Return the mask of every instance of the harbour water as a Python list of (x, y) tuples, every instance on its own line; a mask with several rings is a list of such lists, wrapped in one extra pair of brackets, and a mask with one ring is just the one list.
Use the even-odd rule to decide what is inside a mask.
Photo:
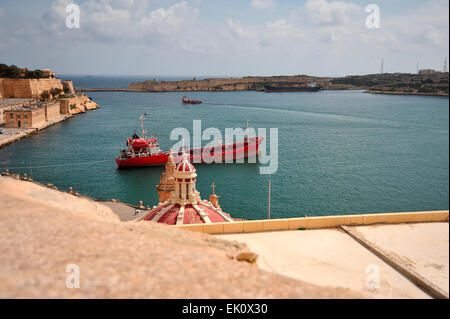
[[(209, 92), (136, 93), (120, 92), (93, 92), (88, 95), (102, 107), (74, 117), (0, 150), (0, 169), (10, 168), (13, 172), (31, 174), (36, 181), (51, 183), (64, 190), (71, 186), (80, 193), (102, 199), (116, 199), (135, 204), (140, 200), (151, 206), (157, 204), (156, 186), (163, 168), (159, 167), (117, 171), (114, 158), (129, 136), (138, 128), (138, 117), (146, 111), (149, 115), (146, 124), (148, 132), (158, 136), (162, 150), (166, 150), (175, 143), (168, 138), (173, 128), (182, 127), (192, 130), (192, 120), (202, 120), (202, 128), (217, 127), (224, 133), (225, 128), (245, 127), (245, 120), (249, 118), (252, 128), (278, 128), (279, 142), (279, 169), (272, 177), (271, 218), (341, 214), (449, 209), (449, 99), (436, 97), (373, 95), (357, 91), (323, 91), (315, 93)], [(259, 164), (215, 164), (211, 165), (196, 165), (198, 176), (197, 187), (203, 198), (208, 198), (214, 181), (222, 209), (235, 217), (250, 219), (266, 218), (267, 212), (268, 176), (259, 174)], [(199, 105), (181, 105), (182, 95), (205, 102)]]

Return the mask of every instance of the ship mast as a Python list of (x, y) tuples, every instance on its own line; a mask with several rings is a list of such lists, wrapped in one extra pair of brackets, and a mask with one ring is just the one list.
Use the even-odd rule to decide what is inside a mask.
[(144, 127), (143, 122), (145, 119), (145, 115), (147, 115), (147, 113), (144, 113), (146, 114), (140, 116), (139, 120), (141, 124), (141, 138), (143, 138), (144, 140), (145, 136), (145, 131)]

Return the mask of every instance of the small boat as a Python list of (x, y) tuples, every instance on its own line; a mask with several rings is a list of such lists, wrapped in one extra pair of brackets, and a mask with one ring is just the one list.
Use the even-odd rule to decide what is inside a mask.
[(187, 96), (183, 96), (182, 100), (183, 104), (201, 104), (202, 102), (203, 101), (193, 100), (189, 99)]
[[(158, 140), (154, 137), (146, 137), (143, 126), (144, 116), (140, 116), (142, 134), (139, 137), (135, 132), (132, 137), (128, 138), (126, 143), (127, 149), (120, 150), (120, 155), (115, 158), (117, 165), (119, 169), (124, 168), (155, 166), (164, 166), (168, 160), (169, 152), (163, 152), (159, 147)], [(185, 150), (190, 161), (194, 163), (208, 163), (219, 162), (223, 163), (228, 161), (252, 157), (257, 157), (261, 152), (259, 148), (261, 142), (263, 141), (264, 137), (245, 137), (244, 141), (225, 144), (221, 143), (217, 145)], [(181, 149), (178, 153), (173, 153), (174, 162), (179, 164), (183, 159), (183, 154)]]

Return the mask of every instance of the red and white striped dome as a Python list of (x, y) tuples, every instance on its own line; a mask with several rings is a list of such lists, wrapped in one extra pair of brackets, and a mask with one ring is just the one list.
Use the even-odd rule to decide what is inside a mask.
[(180, 162), (176, 168), (176, 171), (181, 172), (194, 172), (196, 171), (193, 165), (186, 159), (185, 159), (181, 162)]
[(196, 204), (189, 204), (182, 206), (178, 204), (167, 202), (160, 204), (138, 219), (145, 221), (153, 221), (170, 225), (183, 224), (213, 223), (220, 222), (233, 222), (233, 220), (229, 214), (225, 213), (219, 208), (214, 207), (209, 201), (202, 201)]
[(183, 160), (177, 165), (176, 170), (178, 172), (190, 172), (195, 173), (196, 170), (195, 169), (193, 165), (189, 162), (188, 157), (183, 148), (183, 152), (182, 157), (183, 155)]

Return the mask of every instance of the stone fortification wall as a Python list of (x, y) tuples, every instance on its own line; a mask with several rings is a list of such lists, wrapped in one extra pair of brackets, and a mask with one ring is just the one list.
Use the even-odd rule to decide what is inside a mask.
[(68, 95), (72, 95), (76, 93), (74, 88), (73, 86), (73, 82), (69, 80), (65, 81), (62, 81), (63, 86), (64, 90), (64, 93)]
[(39, 97), (40, 95), (43, 91), (47, 91), (53, 88), (58, 88), (62, 90), (63, 90), (63, 85), (61, 80), (57, 79), (32, 79), (28, 81), (30, 81), (30, 85), (32, 97)]
[(63, 90), (63, 85), (61, 80), (57, 79), (16, 79), (2, 78), (0, 81), (0, 98), (38, 98), (43, 91), (47, 91), (53, 88), (58, 88)]
[(31, 98), (32, 96), (30, 81), (29, 79), (8, 79), (4, 78), (0, 83), (1, 88), (0, 90), (2, 93), (3, 98)]
[(46, 121), (52, 121), (56, 119), (60, 116), (60, 103), (58, 102), (51, 102), (53, 103), (48, 103), (45, 108)]

